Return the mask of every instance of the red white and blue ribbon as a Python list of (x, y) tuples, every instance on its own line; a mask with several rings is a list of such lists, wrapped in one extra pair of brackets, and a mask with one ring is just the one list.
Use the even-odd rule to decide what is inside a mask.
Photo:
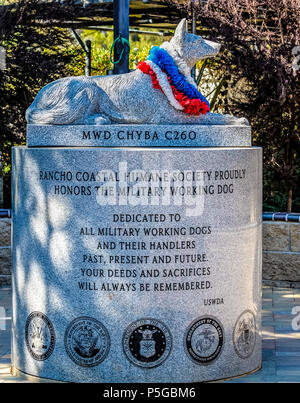
[(184, 75), (180, 73), (172, 58), (166, 50), (155, 46), (151, 49), (147, 60), (138, 64), (138, 69), (151, 76), (153, 88), (161, 90), (166, 96), (173, 107), (184, 112), (185, 113), (198, 116), (201, 114), (206, 114), (210, 110), (208, 101), (206, 99), (198, 90), (187, 81)]

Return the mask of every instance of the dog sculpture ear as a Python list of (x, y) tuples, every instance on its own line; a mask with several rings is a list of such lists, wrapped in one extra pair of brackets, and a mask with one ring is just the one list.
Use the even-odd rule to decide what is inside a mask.
[(174, 38), (177, 42), (181, 44), (183, 42), (185, 33), (188, 31), (188, 23), (186, 19), (182, 19), (178, 25), (175, 31)]

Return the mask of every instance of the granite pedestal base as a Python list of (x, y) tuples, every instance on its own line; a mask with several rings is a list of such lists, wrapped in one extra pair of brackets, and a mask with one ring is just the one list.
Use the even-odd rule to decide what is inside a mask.
[(69, 382), (202, 382), (233, 377), (248, 373), (261, 367), (261, 149), (252, 147), (168, 148), (34, 148), (20, 147), (13, 149), (13, 365), (17, 370), (36, 377)]

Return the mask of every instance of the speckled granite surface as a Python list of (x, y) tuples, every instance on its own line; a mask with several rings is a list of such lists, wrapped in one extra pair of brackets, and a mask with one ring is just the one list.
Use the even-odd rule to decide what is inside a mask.
[(261, 149), (247, 147), (134, 149), (104, 148), (20, 148), (14, 149), (13, 302), (14, 306), (13, 325), (14, 367), (29, 374), (52, 379), (80, 382), (191, 382), (231, 377), (251, 371), (261, 365), (260, 309), (261, 285)]

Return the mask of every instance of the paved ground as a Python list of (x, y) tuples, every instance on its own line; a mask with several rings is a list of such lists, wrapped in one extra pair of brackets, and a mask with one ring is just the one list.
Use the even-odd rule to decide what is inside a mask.
[[(300, 289), (294, 289), (263, 287), (263, 366), (261, 370), (254, 374), (230, 381), (236, 383), (269, 382), (273, 383), (284, 382), (300, 382)], [(10, 337), (11, 307), (11, 288), (0, 288), (0, 378), (0, 383), (21, 382), (19, 378), (13, 377), (9, 374), (9, 370), (11, 358)], [(299, 321), (299, 330), (293, 330), (292, 324), (294, 322)], [(291, 311), (298, 306), (298, 321), (297, 318), (297, 313)], [(5, 314), (6, 319), (3, 318), (4, 311), (1, 307), (5, 307)], [(5, 324), (6, 330), (2, 330)]]

